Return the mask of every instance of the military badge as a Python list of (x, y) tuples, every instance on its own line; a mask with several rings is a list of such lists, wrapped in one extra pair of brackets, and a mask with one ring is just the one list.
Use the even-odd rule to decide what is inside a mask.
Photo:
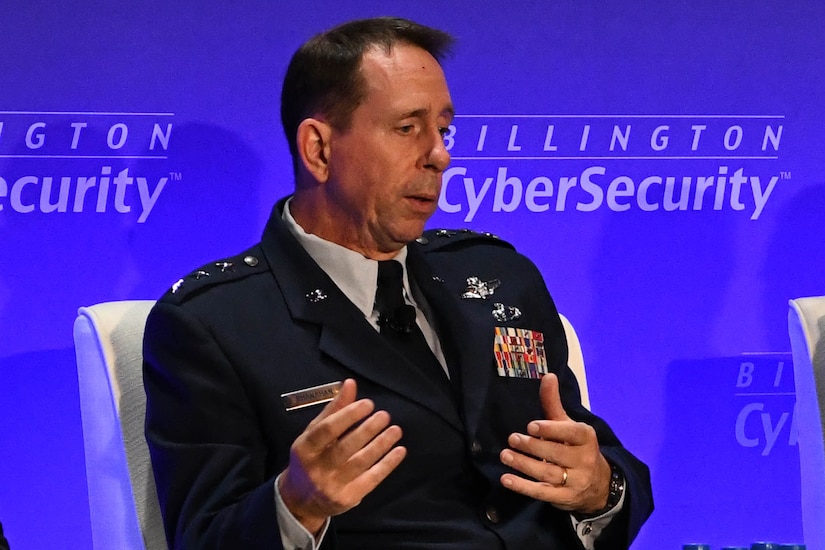
[(530, 378), (538, 379), (548, 372), (548, 368), (544, 344), (544, 337), (542, 332), (528, 329), (509, 327), (495, 327), (494, 350), (498, 375), (504, 377)]
[(494, 294), (495, 291), (501, 284), (500, 280), (496, 279), (485, 281), (476, 276), (472, 276), (466, 279), (467, 287), (461, 296), (464, 299), (487, 299)]

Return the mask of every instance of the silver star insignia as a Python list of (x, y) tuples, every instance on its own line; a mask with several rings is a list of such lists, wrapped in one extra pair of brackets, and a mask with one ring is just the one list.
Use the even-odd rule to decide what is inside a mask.
[(184, 282), (184, 279), (180, 279), (174, 283), (171, 288), (171, 292), (174, 294), (177, 293), (177, 292)]

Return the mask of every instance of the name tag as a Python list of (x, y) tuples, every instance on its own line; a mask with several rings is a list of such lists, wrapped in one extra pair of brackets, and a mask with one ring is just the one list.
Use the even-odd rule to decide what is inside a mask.
[(498, 375), (504, 377), (529, 378), (538, 379), (548, 372), (544, 343), (544, 337), (542, 332), (528, 329), (509, 327), (495, 327), (494, 352), (496, 360)]
[(339, 381), (285, 393), (281, 395), (286, 411), (290, 411), (314, 405), (326, 403), (334, 399), (339, 392), (343, 382)]

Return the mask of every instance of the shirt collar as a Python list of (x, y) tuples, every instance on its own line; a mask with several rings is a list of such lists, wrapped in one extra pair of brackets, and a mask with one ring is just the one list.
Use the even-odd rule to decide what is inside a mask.
[[(284, 205), (282, 219), (289, 230), (311, 257), (345, 295), (366, 317), (370, 317), (374, 310), (375, 295), (377, 287), (378, 261), (367, 258), (357, 252), (307, 232), (292, 217), (289, 206), (291, 198)], [(406, 298), (412, 301), (406, 265), (407, 248), (405, 245), (393, 259), (402, 264), (404, 290)]]

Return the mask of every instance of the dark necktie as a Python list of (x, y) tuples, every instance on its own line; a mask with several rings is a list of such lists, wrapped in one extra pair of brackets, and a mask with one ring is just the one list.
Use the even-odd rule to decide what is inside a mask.
[(394, 260), (378, 261), (378, 275), (375, 306), (379, 314), (378, 322), (381, 334), (402, 354), (429, 376), (444, 381), (448, 380), (444, 370), (432, 352), (416, 322), (416, 311), (414, 306), (406, 304), (403, 297), (403, 270), (401, 264)]

